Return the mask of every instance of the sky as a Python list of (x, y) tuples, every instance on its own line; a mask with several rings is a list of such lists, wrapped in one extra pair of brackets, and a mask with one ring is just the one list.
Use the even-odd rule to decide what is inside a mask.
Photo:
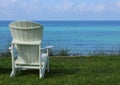
[(0, 20), (120, 20), (120, 0), (0, 0)]

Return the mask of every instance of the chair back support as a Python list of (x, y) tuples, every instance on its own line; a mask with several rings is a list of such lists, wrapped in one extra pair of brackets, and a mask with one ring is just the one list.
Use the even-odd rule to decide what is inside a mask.
[(30, 42), (41, 41), (42, 40), (43, 26), (39, 24), (34, 22), (22, 21), (16, 21), (18, 22), (14, 22), (9, 25), (10, 27), (11, 32), (13, 39), (13, 41), (22, 42)]

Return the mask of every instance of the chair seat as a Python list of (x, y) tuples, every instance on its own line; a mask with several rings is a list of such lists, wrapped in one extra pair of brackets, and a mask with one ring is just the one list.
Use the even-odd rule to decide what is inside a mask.
[[(15, 61), (15, 64), (18, 65), (39, 65), (39, 62), (29, 63), (24, 62), (19, 56)], [(47, 53), (42, 53), (41, 60), (42, 64), (43, 62), (47, 62), (48, 58), (48, 57)]]

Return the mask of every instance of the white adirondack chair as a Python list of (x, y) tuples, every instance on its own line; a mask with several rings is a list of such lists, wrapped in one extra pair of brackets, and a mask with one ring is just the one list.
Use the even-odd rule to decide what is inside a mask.
[[(19, 69), (19, 71), (23, 69), (39, 69), (39, 77), (42, 78), (44, 77), (45, 72), (46, 68), (49, 73), (49, 60), (48, 55), (49, 55), (48, 53), (50, 52), (48, 52), (51, 47), (52, 49), (52, 46), (46, 46), (45, 48), (41, 48), (42, 41), (43, 27), (43, 26), (35, 22), (25, 21), (15, 21), (17, 22), (13, 22), (9, 24), (10, 29), (12, 36), (13, 39), (11, 43), (11, 47), (9, 47), (10, 51), (11, 51), (12, 61), (12, 71), (10, 75), (12, 77), (14, 77), (16, 73), (17, 69)], [(14, 53), (15, 49), (14, 51), (15, 48), (17, 53), (17, 57), (15, 57), (15, 51)], [(46, 53), (43, 53), (43, 50), (46, 50)]]

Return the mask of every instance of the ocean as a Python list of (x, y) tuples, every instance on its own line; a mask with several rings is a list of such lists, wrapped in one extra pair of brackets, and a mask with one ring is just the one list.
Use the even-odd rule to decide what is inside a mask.
[[(108, 53), (114, 51), (116, 52), (117, 51), (120, 49), (120, 21), (35, 21), (38, 22), (44, 26), (43, 41), (42, 47), (43, 45), (43, 47), (47, 45), (52, 45), (54, 46), (53, 50), (62, 49), (69, 49), (69, 53), (72, 54), (78, 54), (87, 55), (91, 53), (91, 52), (95, 52), (97, 50), (104, 50), (104, 52)], [(0, 21), (0, 51), (4, 51), (8, 49), (9, 46), (8, 46), (12, 40), (12, 39), (8, 25), (8, 24), (13, 21)]]

